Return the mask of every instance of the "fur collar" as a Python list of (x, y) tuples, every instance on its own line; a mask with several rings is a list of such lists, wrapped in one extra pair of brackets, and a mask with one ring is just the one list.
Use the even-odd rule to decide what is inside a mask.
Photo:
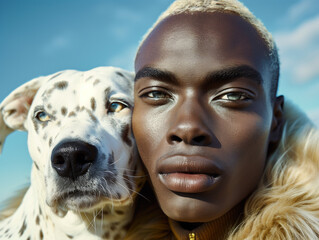
[[(265, 172), (258, 188), (252, 196), (246, 201), (243, 222), (229, 233), (228, 240), (280, 239), (285, 240), (308, 239), (319, 239), (319, 132), (305, 115), (296, 107), (288, 101), (285, 105), (284, 112), (286, 122), (284, 128), (281, 140), (274, 153), (269, 157)], [(167, 218), (160, 210), (155, 200), (150, 200), (148, 209), (143, 202), (140, 205), (144, 206), (138, 209), (132, 225), (125, 239), (129, 240), (138, 239), (174, 239)]]

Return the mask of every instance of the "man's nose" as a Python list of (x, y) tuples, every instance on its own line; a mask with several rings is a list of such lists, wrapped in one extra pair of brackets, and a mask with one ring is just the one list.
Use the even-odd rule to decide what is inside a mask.
[(190, 100), (176, 106), (176, 109), (173, 110), (175, 113), (167, 135), (167, 141), (172, 144), (183, 142), (190, 145), (207, 146), (211, 145), (213, 140), (213, 134), (209, 126), (210, 122), (210, 118), (208, 113), (198, 101), (194, 100)]

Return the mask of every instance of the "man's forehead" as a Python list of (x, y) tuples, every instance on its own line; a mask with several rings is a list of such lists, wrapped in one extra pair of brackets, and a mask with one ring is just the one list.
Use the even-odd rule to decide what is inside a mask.
[(177, 51), (183, 52), (185, 49), (197, 51), (197, 50), (202, 51), (204, 55), (215, 46), (222, 44), (223, 48), (227, 50), (227, 45), (231, 48), (240, 48), (244, 50), (251, 42), (251, 46), (255, 45), (259, 52), (262, 50), (264, 54), (262, 55), (267, 55), (267, 48), (255, 29), (241, 17), (232, 13), (213, 12), (209, 13), (200, 12), (195, 14), (189, 14), (185, 13), (168, 17), (158, 24), (145, 40), (141, 46), (137, 55), (135, 64), (136, 70), (140, 69), (142, 67), (140, 60), (145, 63), (146, 63), (155, 58), (167, 54), (165, 53), (175, 51), (174, 55), (179, 53)]

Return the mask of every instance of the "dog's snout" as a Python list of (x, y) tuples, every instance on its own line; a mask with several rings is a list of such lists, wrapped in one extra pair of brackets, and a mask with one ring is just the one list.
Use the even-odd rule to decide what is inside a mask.
[(60, 176), (69, 178), (74, 180), (78, 177), (85, 174), (95, 160), (97, 156), (97, 148), (94, 146), (82, 141), (70, 141), (68, 142), (64, 142), (59, 144), (53, 149), (51, 158), (51, 162), (52, 166)]

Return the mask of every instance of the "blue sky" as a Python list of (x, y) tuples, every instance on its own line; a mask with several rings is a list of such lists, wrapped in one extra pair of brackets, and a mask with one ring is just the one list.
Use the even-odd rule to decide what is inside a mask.
[[(134, 1), (124, 0), (57, 0), (53, 1), (35, 0), (0, 0), (0, 71), (1, 75), (0, 102), (13, 90), (25, 82), (41, 75), (46, 75), (66, 69), (88, 70), (98, 66), (111, 65), (133, 70), (133, 61), (139, 41), (161, 12), (165, 10), (172, 0), (138, 0)], [(269, 0), (265, 1), (251, 0), (241, 1), (262, 21), (274, 36), (277, 42), (282, 65), (279, 92), (297, 104), (319, 125), (319, 7), (318, 0)], [(22, 132), (15, 132), (8, 137), (0, 158), (0, 207), (3, 200), (13, 195), (16, 191), (29, 183), (31, 163), (27, 148), (27, 134)]]

